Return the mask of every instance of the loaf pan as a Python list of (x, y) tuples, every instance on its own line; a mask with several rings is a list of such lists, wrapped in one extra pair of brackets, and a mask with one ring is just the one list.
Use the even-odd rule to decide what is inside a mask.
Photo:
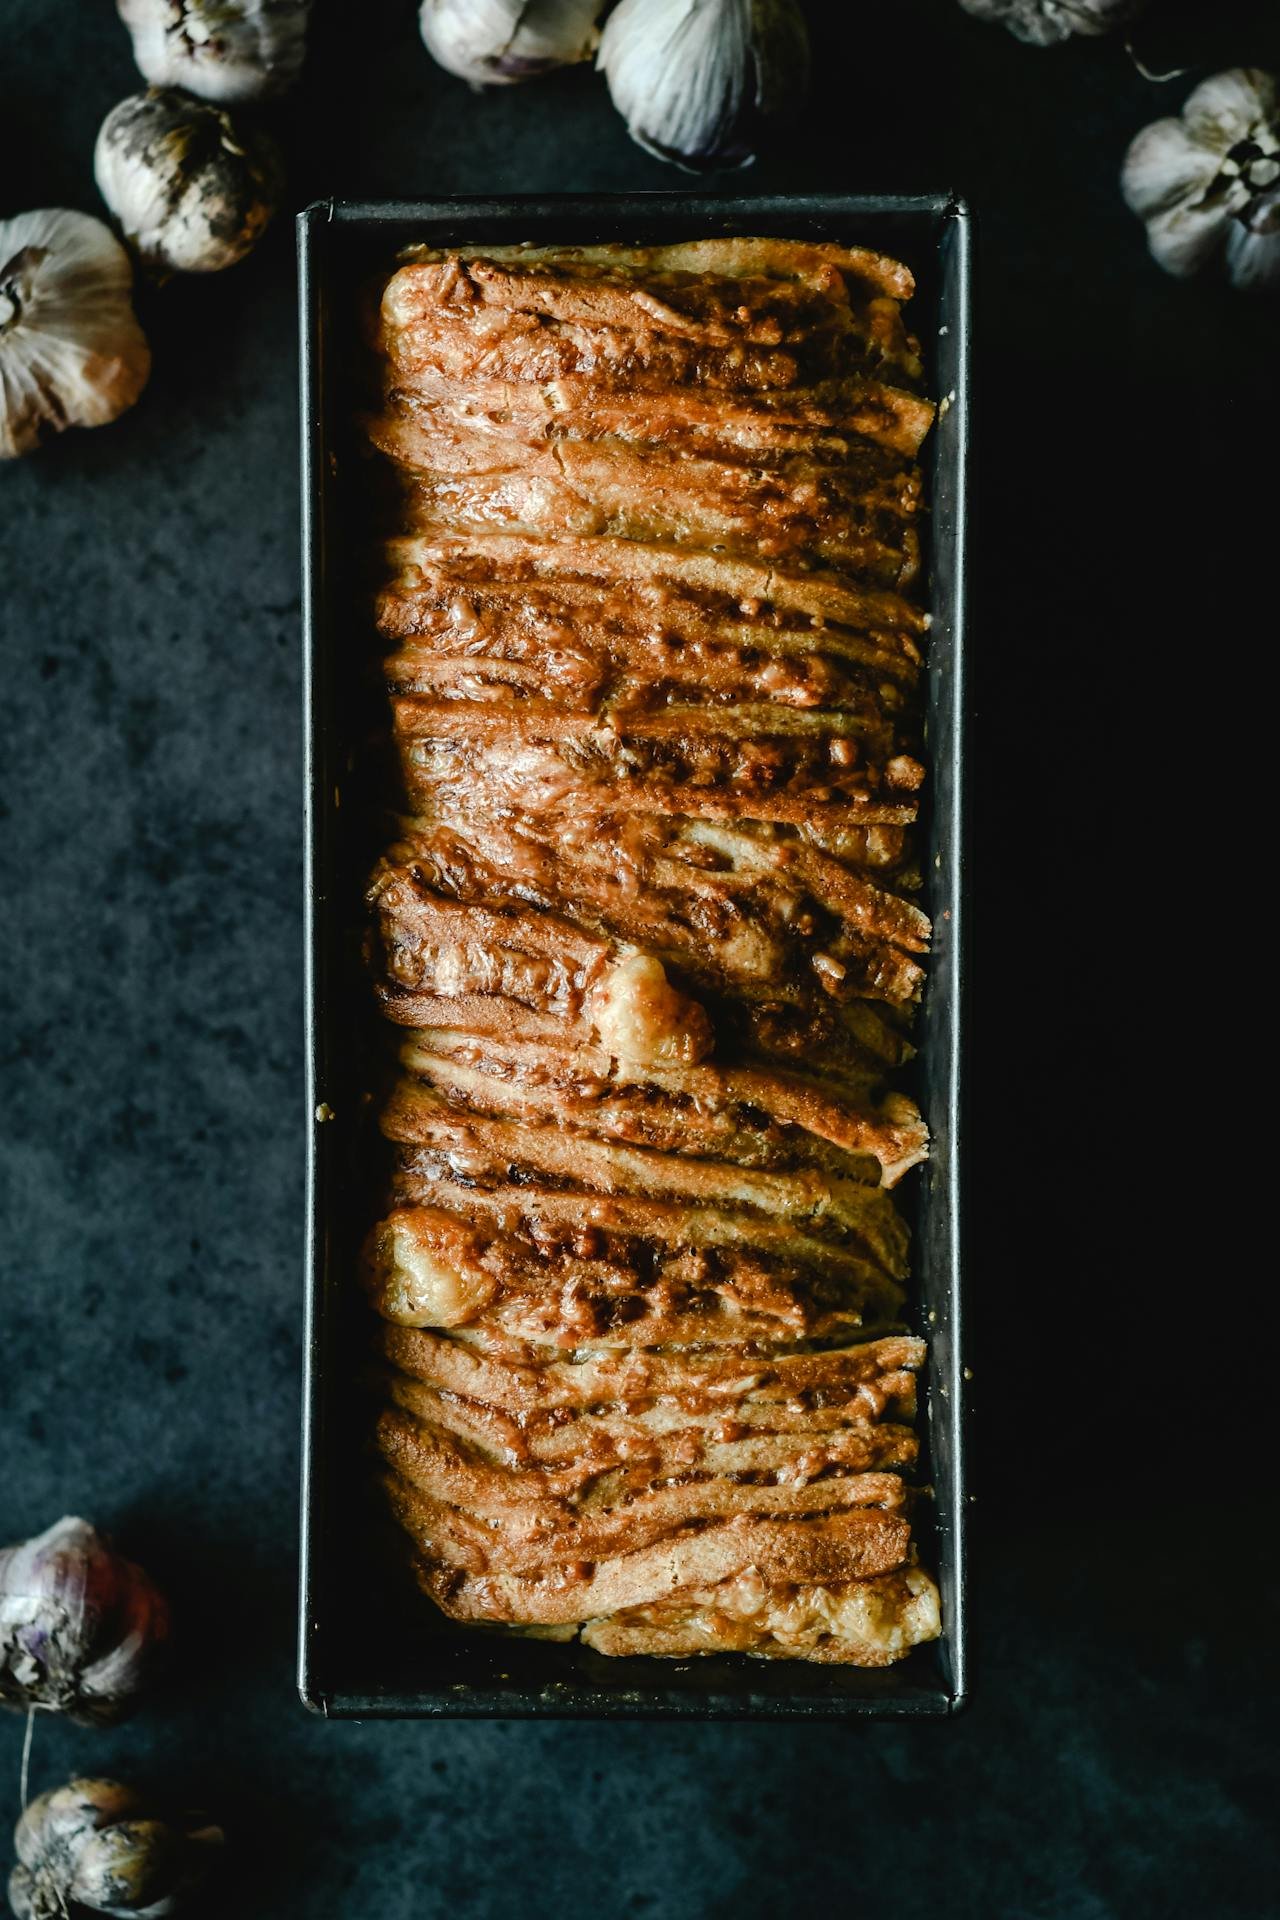
[[(319, 203), (298, 216), (306, 729), (306, 960), (309, 1128), (299, 1687), (305, 1705), (329, 1717), (593, 1717), (728, 1719), (948, 1715), (966, 1693), (965, 1477), (961, 1195), (965, 864), (964, 729), (965, 481), (969, 410), (969, 212), (955, 195), (734, 197), (660, 194), (378, 204)], [(361, 958), (362, 883), (375, 857), (384, 706), (375, 681), (366, 500), (374, 474), (356, 427), (368, 357), (360, 336), (362, 304), (406, 244), (656, 243), (738, 233), (864, 244), (904, 259), (918, 280), (908, 317), (923, 346), (930, 391), (944, 402), (924, 450), (930, 502), (927, 538), (930, 657), (926, 743), (930, 775), (922, 860), (935, 936), (911, 1086), (932, 1129), (932, 1158), (901, 1194), (914, 1230), (913, 1326), (930, 1342), (922, 1405), (923, 1473), (934, 1493), (919, 1512), (920, 1555), (941, 1583), (944, 1635), (894, 1667), (874, 1671), (727, 1655), (682, 1661), (605, 1659), (584, 1647), (510, 1638), (451, 1626), (418, 1593), (391, 1548), (362, 1434), (360, 1373), (368, 1343), (368, 1310), (354, 1281), (358, 1245), (378, 1209), (380, 1154), (370, 1098), (370, 1064), (383, 1049)]]

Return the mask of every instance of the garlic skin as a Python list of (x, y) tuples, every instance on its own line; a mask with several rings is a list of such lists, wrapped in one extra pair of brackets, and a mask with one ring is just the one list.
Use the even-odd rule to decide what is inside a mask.
[(261, 136), (241, 136), (223, 110), (170, 89), (153, 89), (120, 102), (104, 119), (95, 148), (94, 171), (99, 190), (137, 254), (153, 268), (186, 272), (214, 272), (235, 264), (251, 250), (274, 215), (280, 187), (280, 171), (273, 147)]
[(132, 310), (132, 270), (126, 253), (104, 223), (80, 212), (49, 208), (0, 222), (0, 460), (28, 453), (38, 445), (43, 431), (107, 424), (133, 405), (147, 382), (151, 362), (149, 346)]
[(1042, 46), (1060, 44), (1075, 35), (1093, 37), (1103, 35), (1134, 18), (1141, 10), (1146, 0), (959, 0), (965, 11), (982, 20), (1003, 25), (1016, 37), (1027, 43)]
[(477, 87), (521, 82), (590, 58), (598, 43), (597, 20), (605, 0), (422, 0), (419, 15), (420, 34), (428, 51), (441, 67)]
[(38, 1797), (25, 1810), (14, 1829), (18, 1861), (8, 1884), (9, 1901), (17, 1920), (63, 1920), (82, 1913), (161, 1920), (178, 1913), (216, 1865), (223, 1845), (222, 1831), (198, 1814), (171, 1821), (157, 1817), (147, 1798), (128, 1787), (106, 1779), (79, 1778)]
[(1258, 69), (1232, 69), (1209, 78), (1192, 91), (1179, 117), (1164, 118), (1145, 127), (1132, 142), (1123, 165), (1120, 182), (1127, 203), (1146, 223), (1150, 253), (1167, 272), (1185, 278), (1221, 260), (1233, 285), (1246, 288), (1280, 284), (1280, 106), (1274, 77)]
[(802, 101), (809, 78), (809, 43), (804, 18), (794, 0), (622, 0), (605, 24), (597, 65), (605, 74), (613, 101), (634, 140), (656, 156), (689, 169), (746, 165), (754, 158), (755, 138), (763, 123), (792, 111)]
[(85, 1520), (66, 1516), (39, 1536), (0, 1551), (0, 1702), (24, 1710), (34, 1707), (64, 1712), (84, 1724), (107, 1724), (126, 1716), (155, 1673), (169, 1636), (168, 1605), (143, 1569), (113, 1552)]
[(279, 94), (295, 81), (305, 55), (310, 0), (117, 0), (118, 14), (130, 32), (136, 65), (150, 86), (177, 86), (196, 96), (221, 105), (236, 105)]

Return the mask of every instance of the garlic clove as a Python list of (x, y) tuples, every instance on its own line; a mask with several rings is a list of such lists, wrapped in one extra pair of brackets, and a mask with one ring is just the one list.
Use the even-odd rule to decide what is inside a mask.
[(104, 1914), (130, 1914), (173, 1911), (174, 1890), (182, 1876), (183, 1852), (182, 1837), (162, 1821), (153, 1819), (134, 1819), (100, 1827), (84, 1840), (66, 1889), (69, 1899)]
[(0, 223), (0, 459), (33, 451), (45, 430), (108, 424), (135, 403), (150, 374), (150, 350), (132, 310), (132, 270), (126, 253), (104, 223), (90, 216), (63, 208), (30, 212)]
[(632, 138), (653, 155), (690, 169), (749, 164), (763, 126), (797, 108), (809, 83), (809, 43), (803, 16), (792, 0), (622, 0), (606, 21), (597, 62)]
[(295, 81), (305, 55), (310, 0), (117, 0), (118, 13), (131, 34), (135, 61), (144, 78), (153, 86), (175, 86), (218, 105), (234, 105), (278, 94)]
[(1187, 203), (1168, 208), (1155, 214), (1148, 222), (1148, 243), (1153, 258), (1169, 273), (1178, 277), (1189, 277), (1207, 266), (1222, 251), (1226, 216), (1221, 206)]
[(34, 1871), (48, 1855), (68, 1853), (72, 1841), (112, 1821), (124, 1819), (141, 1809), (143, 1801), (136, 1791), (117, 1782), (83, 1777), (42, 1795), (25, 1809), (15, 1828), (15, 1848), (20, 1863)]
[(422, 0), (419, 15), (420, 35), (428, 51), (440, 66), (477, 87), (521, 82), (590, 58), (598, 42), (597, 20), (605, 0)]
[(1226, 248), (1228, 274), (1233, 285), (1242, 289), (1262, 289), (1280, 285), (1280, 192), (1272, 194), (1253, 210), (1250, 225), (1233, 221)]
[(117, 1642), (83, 1669), (78, 1683), (83, 1713), (95, 1718), (111, 1714), (112, 1703), (126, 1697), (134, 1690), (135, 1678), (153, 1660), (153, 1650), (168, 1639), (169, 1626), (167, 1602), (147, 1580), (134, 1589), (130, 1609), (131, 1627)]
[(1275, 84), (1270, 75), (1258, 69), (1232, 69), (1210, 77), (1194, 89), (1183, 107), (1182, 117), (1192, 138), (1219, 155), (1225, 155), (1232, 147), (1249, 138), (1260, 125), (1265, 126), (1276, 117)]
[(1218, 174), (1221, 163), (1218, 155), (1193, 137), (1185, 121), (1167, 117), (1144, 128), (1131, 143), (1122, 168), (1121, 185), (1127, 205), (1143, 218), (1170, 210), (1183, 200), (1207, 193)]
[(106, 117), (99, 132), (94, 159), (95, 178), (102, 196), (141, 258), (156, 269), (189, 272), (219, 271), (241, 260), (257, 242), (275, 212), (280, 186), (280, 169), (273, 145), (261, 135), (243, 136), (223, 110), (170, 89), (153, 89), (120, 102)]

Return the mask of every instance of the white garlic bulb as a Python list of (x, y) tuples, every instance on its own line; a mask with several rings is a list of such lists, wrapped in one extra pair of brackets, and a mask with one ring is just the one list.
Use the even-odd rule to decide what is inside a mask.
[(520, 82), (591, 57), (599, 40), (596, 24), (604, 0), (422, 0), (419, 16), (420, 33), (427, 50), (442, 67), (476, 86)]
[(108, 1723), (125, 1716), (153, 1676), (169, 1636), (167, 1603), (142, 1568), (114, 1553), (86, 1521), (66, 1516), (41, 1535), (0, 1552), (0, 1701), (13, 1707), (54, 1709), (86, 1723)]
[(1257, 69), (1233, 69), (1204, 80), (1187, 99), (1180, 117), (1164, 118), (1144, 128), (1130, 145), (1120, 180), (1127, 204), (1145, 221), (1151, 254), (1171, 275), (1188, 276), (1221, 259), (1231, 280), (1238, 288), (1280, 283), (1280, 109), (1274, 77)]
[(1135, 17), (1146, 0), (959, 0), (965, 11), (982, 20), (1004, 25), (1018, 38), (1030, 44), (1045, 46), (1064, 42), (1074, 35), (1100, 36)]
[(153, 89), (122, 101), (109, 113), (100, 130), (94, 156), (95, 177), (100, 191), (130, 243), (144, 260), (158, 268), (189, 272), (219, 271), (235, 263), (251, 250), (275, 212), (281, 175), (273, 147), (261, 135), (240, 135), (225, 111), (171, 89)]
[(221, 104), (237, 104), (279, 93), (295, 79), (304, 59), (310, 0), (117, 0), (119, 15), (131, 33), (135, 61), (144, 78), (153, 86), (177, 86), (201, 98)]
[(9, 1898), (16, 1920), (67, 1920), (68, 1915), (97, 1914), (135, 1920), (164, 1920), (180, 1911), (217, 1863), (223, 1843), (222, 1831), (201, 1814), (172, 1819), (157, 1816), (149, 1801), (131, 1788), (110, 1780), (80, 1778), (38, 1797), (25, 1810), (14, 1829), (18, 1863), (9, 1879)]
[(606, 22), (597, 63), (606, 76), (613, 102), (625, 119), (632, 138), (653, 154), (689, 168), (744, 165), (754, 157), (755, 139), (763, 124), (796, 108), (806, 89), (809, 71), (809, 44), (804, 18), (794, 0), (623, 0)]
[(109, 423), (135, 403), (151, 371), (149, 347), (131, 308), (132, 272), (125, 250), (101, 221), (77, 211), (51, 208), (0, 221), (0, 459), (28, 453), (38, 444), (42, 431)]

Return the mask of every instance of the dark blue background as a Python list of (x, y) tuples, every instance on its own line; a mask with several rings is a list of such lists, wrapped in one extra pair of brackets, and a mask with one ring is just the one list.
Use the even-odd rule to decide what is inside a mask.
[[(837, 1911), (1074, 1920), (1193, 1915), (1260, 1920), (1276, 1911), (1274, 1466), (1251, 1276), (1274, 1266), (1265, 1204), (1267, 1117), (1251, 1060), (1270, 973), (1256, 928), (1268, 890), (1243, 841), (1273, 759), (1259, 690), (1274, 639), (1277, 306), (1160, 275), (1115, 185), (1127, 139), (1191, 86), (1145, 82), (1116, 41), (1027, 50), (943, 0), (815, 4), (816, 88), (802, 126), (741, 181), (768, 190), (962, 188), (979, 217), (974, 747), (976, 879), (972, 1269), (976, 1381), (976, 1700), (956, 1723), (912, 1726), (325, 1725), (306, 1718), (292, 1689), (301, 1266), (300, 695), (293, 251), (287, 217), (244, 267), (142, 296), (156, 372), (136, 413), (0, 472), (3, 1315), (0, 1540), (79, 1510), (115, 1532), (173, 1591), (185, 1634), (176, 1682), (133, 1726), (105, 1734), (40, 1723), (32, 1784), (92, 1769), (163, 1782), (220, 1809), (240, 1848), (226, 1913), (318, 1920), (654, 1914), (672, 1920)], [(430, 65), (408, 4), (322, 5), (305, 87), (274, 119), (291, 155), (293, 207), (313, 198), (674, 186), (681, 179), (633, 147), (589, 71), (478, 99)], [(0, 0), (0, 213), (47, 203), (97, 208), (90, 158), (98, 121), (137, 82), (124, 32), (105, 3)], [(1155, 8), (1142, 42), (1158, 62), (1276, 60), (1260, 7)], [(0, 1724), (0, 1770), (16, 1787), (21, 1721)]]

